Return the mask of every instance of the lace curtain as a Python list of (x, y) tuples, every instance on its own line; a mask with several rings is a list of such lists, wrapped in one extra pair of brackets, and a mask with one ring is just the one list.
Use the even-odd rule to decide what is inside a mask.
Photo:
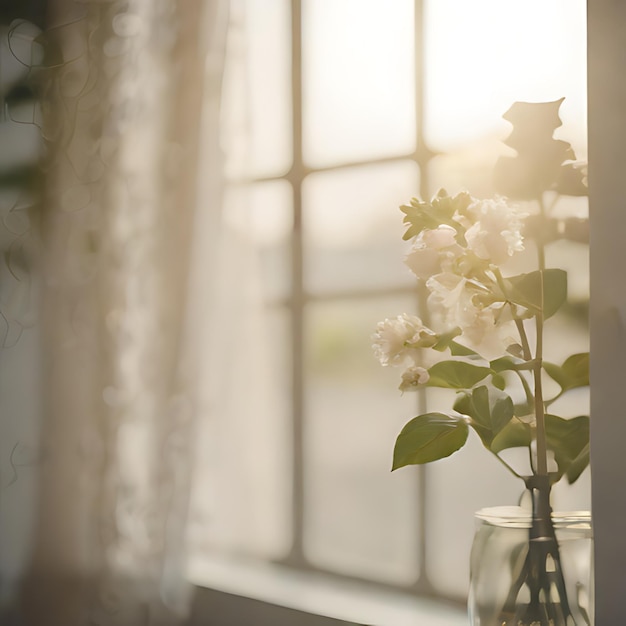
[(30, 355), (41, 353), (41, 366), (32, 386), (38, 393), (41, 417), (28, 434), (17, 437), (34, 451), (22, 465), (13, 450), (9, 465), (26, 481), (23, 465), (38, 476), (28, 488), (35, 504), (19, 612), (25, 624), (102, 625), (174, 624), (186, 614), (190, 593), (184, 578), (186, 526), (198, 422), (198, 396), (206, 336), (207, 293), (216, 277), (212, 254), (217, 242), (222, 190), (222, 163), (219, 141), (220, 97), (228, 16), (228, 0), (104, 0), (85, 2), (50, 0), (47, 9), (47, 24), (41, 34), (22, 22), (12, 22), (10, 34), (29, 44), (21, 68), (40, 85), (40, 105), (34, 108), (30, 126), (41, 128), (45, 173), (41, 203), (30, 216), (29, 240), (32, 244), (28, 287), (37, 294), (40, 313)]

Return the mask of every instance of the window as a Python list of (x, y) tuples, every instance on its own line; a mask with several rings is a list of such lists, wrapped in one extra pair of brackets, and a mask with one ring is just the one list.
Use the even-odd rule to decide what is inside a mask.
[[(462, 602), (466, 592), (473, 511), (483, 506), (511, 503), (518, 488), (514, 480), (495, 469), (493, 484), (476, 485), (472, 477), (489, 475), (492, 462), (476, 444), (437, 465), (389, 474), (393, 441), (403, 423), (417, 411), (416, 402), (433, 406), (442, 401), (433, 390), (421, 398), (397, 393), (397, 372), (382, 370), (372, 357), (369, 338), (378, 320), (421, 307), (410, 273), (403, 270), (402, 227), (398, 206), (413, 196), (431, 197), (442, 185), (452, 192), (465, 187), (476, 196), (493, 194), (489, 172), (511, 127), (500, 117), (515, 100), (546, 101), (564, 97), (560, 135), (572, 143), (580, 160), (586, 159), (585, 2), (572, 0), (519, 2), (440, 0), (245, 0), (235, 18), (235, 32), (247, 51), (251, 185), (241, 214), (241, 195), (233, 205), (233, 229), (239, 225), (258, 247), (263, 301), (269, 326), (264, 376), (276, 391), (268, 401), (271, 415), (254, 414), (252, 427), (231, 425), (225, 436), (253, 438), (242, 447), (254, 457), (225, 479), (222, 494), (233, 503), (213, 515), (204, 531), (209, 546), (202, 553), (206, 563), (218, 552), (251, 556), (304, 570)], [(577, 299), (587, 298), (586, 251), (578, 244), (563, 244), (559, 261), (581, 269), (571, 291)], [(558, 492), (560, 507), (588, 507), (589, 476), (585, 476), (577, 490)], [(584, 348), (587, 341), (585, 323), (574, 318), (562, 336)], [(567, 214), (586, 215), (586, 202), (572, 200), (562, 205)], [(245, 484), (245, 495), (233, 493), (238, 480)], [(468, 477), (468, 463), (477, 467)]]

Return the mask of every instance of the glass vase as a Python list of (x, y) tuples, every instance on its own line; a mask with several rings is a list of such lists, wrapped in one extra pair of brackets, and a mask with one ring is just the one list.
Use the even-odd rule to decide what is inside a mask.
[(534, 532), (531, 513), (519, 507), (493, 507), (476, 512), (476, 531), (471, 554), (471, 572), (468, 608), (471, 626), (593, 626), (593, 544), (590, 512), (552, 513), (552, 525), (557, 543), (550, 549), (548, 539)]

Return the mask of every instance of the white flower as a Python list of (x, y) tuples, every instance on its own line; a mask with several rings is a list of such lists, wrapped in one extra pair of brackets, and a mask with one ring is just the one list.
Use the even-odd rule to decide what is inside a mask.
[(449, 269), (456, 258), (461, 255), (462, 249), (456, 241), (456, 232), (451, 226), (441, 225), (435, 229), (424, 229), (415, 239), (412, 251), (405, 257), (405, 263), (418, 278), (426, 279), (433, 275)]
[(407, 369), (402, 375), (402, 379), (399, 388), (402, 391), (409, 391), (417, 389), (419, 386), (427, 383), (430, 377), (429, 373), (424, 367), (418, 366), (414, 366)]
[(467, 278), (448, 272), (431, 276), (425, 284), (430, 293), (428, 300), (429, 308), (434, 315), (438, 317), (443, 325), (448, 328), (458, 326), (463, 328), (468, 319), (472, 317), (474, 306), (471, 301), (471, 297), (466, 288)]
[(477, 283), (452, 273), (444, 273), (430, 278), (426, 284), (430, 292), (428, 304), (433, 314), (438, 317), (444, 327), (451, 328), (458, 327), (462, 330), (461, 342), (488, 358), (500, 354), (505, 350), (504, 339), (511, 331), (510, 317), (502, 315), (502, 302), (483, 304), (484, 300), (489, 302), (490, 298), (482, 299), (483, 291)]
[(412, 363), (417, 356), (419, 348), (432, 346), (436, 341), (436, 335), (422, 323), (418, 317), (404, 313), (393, 319), (387, 319), (378, 323), (376, 333), (371, 337), (374, 341), (372, 346), (376, 356), (383, 366)]
[(522, 213), (516, 208), (508, 204), (502, 199), (477, 200), (469, 207), (469, 211), (475, 216), (476, 221), (465, 233), (468, 248), (473, 251), (476, 256), (497, 265), (504, 263), (513, 254), (524, 249), (521, 231), (526, 214)]

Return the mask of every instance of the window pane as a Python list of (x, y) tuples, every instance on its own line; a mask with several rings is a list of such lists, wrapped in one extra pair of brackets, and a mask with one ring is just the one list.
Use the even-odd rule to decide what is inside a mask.
[(416, 513), (418, 497), (414, 471), (390, 472), (394, 441), (402, 426), (415, 413), (416, 397), (413, 393), (401, 395), (398, 389), (400, 370), (381, 367), (373, 356), (369, 339), (379, 320), (415, 308), (409, 297), (310, 304), (307, 311), (305, 413), (305, 447), (306, 489), (305, 546), (309, 557), (316, 565), (379, 580), (409, 583), (417, 576), (419, 528)]
[(494, 195), (493, 169), (498, 157), (510, 152), (502, 142), (500, 137), (484, 137), (465, 146), (455, 149), (450, 152), (437, 155), (428, 164), (430, 190), (434, 193), (444, 187), (451, 195), (465, 189), (477, 198), (486, 198)]
[(401, 260), (408, 248), (403, 246), (402, 237), (404, 230), (399, 206), (418, 193), (418, 170), (416, 165), (408, 160), (391, 164), (348, 168), (344, 170), (314, 174), (306, 178), (303, 188), (305, 251), (305, 283), (308, 290), (316, 292), (379, 288), (387, 289), (394, 286), (413, 284), (412, 276)]
[(341, 0), (303, 0), (303, 79), (304, 149), (306, 162), (315, 166), (413, 152), (415, 145), (413, 15), (413, 2), (409, 0)]
[[(589, 272), (589, 251), (587, 245), (569, 242), (564, 240), (552, 244), (546, 251), (546, 258), (549, 267), (560, 267), (568, 272), (568, 298), (570, 302), (577, 304), (583, 303), (587, 305), (590, 291)], [(587, 312), (585, 311), (584, 327), (577, 329), (579, 334), (583, 334), (587, 344), (589, 341), (587, 323)], [(567, 348), (571, 352), (572, 348), (566, 344), (561, 344), (561, 349)], [(565, 358), (567, 354), (558, 356)], [(588, 347), (582, 350), (588, 350)]]
[[(427, 572), (429, 579), (439, 592), (461, 595), (467, 593), (469, 577), (470, 550), (474, 534), (474, 512), (483, 507), (517, 504), (523, 490), (523, 483), (508, 473), (504, 468), (482, 445), (472, 433), (468, 443), (463, 449), (449, 457), (427, 467), (428, 489), (426, 508), (428, 514), (427, 529)], [(429, 410), (450, 409), (449, 401), (438, 406), (429, 406)]]
[(564, 123), (575, 125), (576, 137), (568, 136), (579, 156), (583, 157), (586, 111), (586, 2), (582, 0), (508, 0), (479, 0), (472, 2), (453, 0), (425, 0), (426, 83), (425, 88), (426, 139), (434, 149), (447, 150), (493, 133), (508, 134), (510, 127), (500, 118), (514, 101), (549, 101), (565, 97), (561, 112)]
[(256, 274), (256, 281), (252, 281), (259, 290), (264, 300), (284, 299), (289, 293), (291, 282), (291, 257), (290, 246), (293, 217), (292, 213), (293, 197), (291, 185), (283, 180), (277, 180), (232, 187), (226, 191), (224, 221), (229, 230), (226, 235), (234, 238), (233, 245), (240, 246), (245, 245), (245, 254), (254, 257), (252, 269)]
[(291, 45), (289, 0), (246, 0), (246, 31), (247, 67), (249, 83), (247, 98), (250, 118), (250, 151), (252, 175), (257, 177), (283, 174), (290, 168), (292, 156), (291, 147)]

